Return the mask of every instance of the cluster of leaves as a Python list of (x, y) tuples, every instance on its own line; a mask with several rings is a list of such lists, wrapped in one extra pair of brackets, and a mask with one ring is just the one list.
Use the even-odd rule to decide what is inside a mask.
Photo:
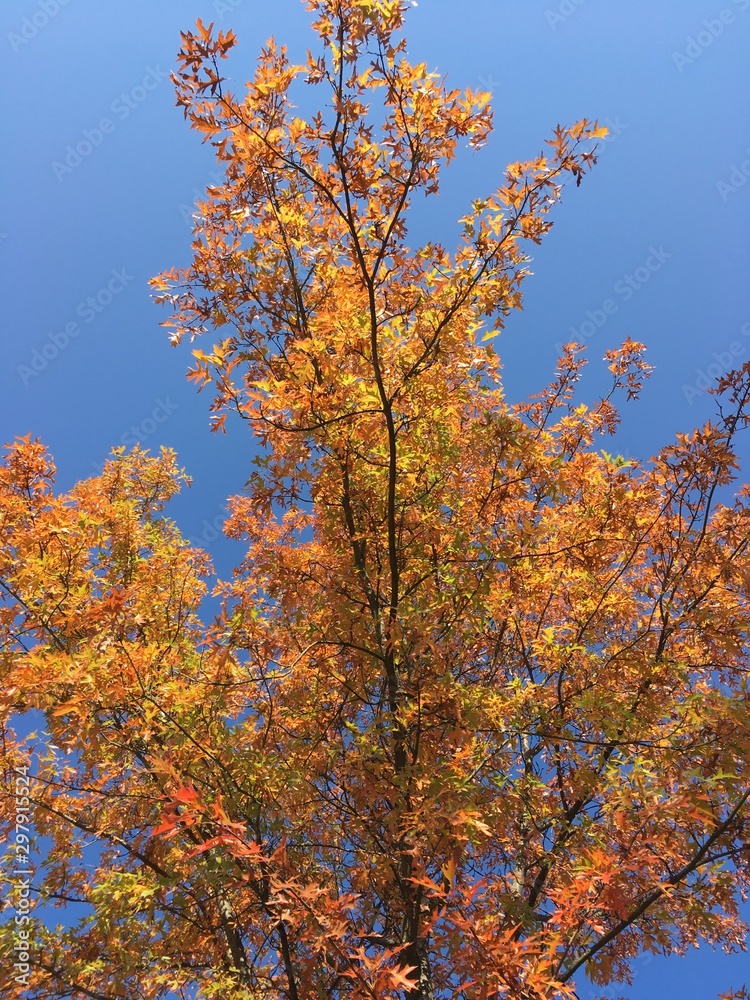
[[(584, 971), (597, 984), (628, 980), (631, 960), (641, 951), (680, 951), (701, 940), (740, 948), (739, 895), (747, 888), (750, 779), (747, 681), (750, 491), (726, 506), (715, 497), (736, 471), (733, 438), (747, 419), (750, 367), (725, 379), (729, 411), (640, 467), (595, 448), (618, 424), (613, 394), (636, 397), (649, 370), (638, 342), (607, 353), (612, 391), (590, 407), (573, 398), (584, 360), (577, 344), (566, 346), (552, 385), (525, 404), (507, 403), (490, 340), (519, 301), (528, 243), (541, 240), (565, 178), (581, 181), (601, 129), (586, 121), (555, 131), (548, 155), (510, 166), (498, 191), (470, 206), (455, 253), (436, 243), (409, 249), (405, 216), (415, 193), (436, 194), (439, 172), (463, 140), (481, 147), (492, 126), (487, 94), (451, 92), (435, 74), (405, 58), (400, 0), (312, 0), (322, 51), (297, 67), (270, 41), (241, 100), (228, 92), (219, 67), (235, 39), (202, 26), (183, 36), (177, 99), (226, 168), (226, 183), (210, 189), (195, 225), (192, 266), (154, 279), (162, 300), (171, 303), (174, 341), (226, 327), (227, 335), (196, 352), (195, 382), (213, 386), (216, 426), (235, 410), (263, 448), (245, 494), (232, 500), (227, 532), (248, 546), (243, 564), (219, 589), (223, 611), (207, 628), (196, 617), (209, 566), (162, 514), (181, 477), (172, 454), (116, 453), (101, 475), (55, 498), (49, 456), (28, 439), (12, 447), (0, 478), (3, 763), (9, 776), (27, 751), (13, 727), (14, 713), (41, 709), (56, 748), (40, 758), (32, 804), (36, 829), (51, 844), (34, 883), (42, 901), (84, 908), (78, 926), (39, 929), (30, 981), (20, 987), (7, 960), (0, 979), (7, 997), (160, 997), (560, 1000), (574, 996), (574, 975)], [(295, 115), (288, 91), (298, 79), (325, 90), (329, 111), (307, 121)], [(2, 827), (13, 828), (13, 798), (2, 797)], [(0, 941), (11, 952), (13, 927), (2, 926)]]

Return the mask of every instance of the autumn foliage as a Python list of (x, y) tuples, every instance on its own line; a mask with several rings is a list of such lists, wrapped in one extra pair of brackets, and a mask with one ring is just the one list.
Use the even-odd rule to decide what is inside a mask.
[[(222, 613), (206, 626), (199, 615), (211, 572), (207, 557), (186, 543), (163, 509), (184, 478), (172, 453), (116, 452), (100, 476), (56, 496), (50, 456), (31, 438), (13, 444), (0, 473), (0, 543), (3, 765), (7, 777), (36, 748), (31, 814), (38, 839), (36, 947), (28, 980), (20, 985), (6, 956), (0, 979), (6, 997), (490, 1000), (559, 1000), (575, 996), (574, 981), (625, 982), (639, 953), (681, 951), (702, 940), (737, 949), (745, 939), (737, 905), (748, 884), (750, 490), (720, 503), (737, 469), (733, 441), (748, 419), (750, 368), (726, 377), (718, 419), (642, 464), (609, 455), (598, 442), (618, 427), (614, 396), (637, 397), (649, 369), (633, 340), (606, 354), (612, 390), (590, 406), (573, 397), (584, 361), (579, 345), (567, 345), (550, 386), (520, 405), (505, 399), (493, 339), (520, 300), (529, 246), (542, 240), (565, 181), (581, 182), (602, 129), (586, 121), (556, 129), (543, 156), (509, 166), (496, 192), (468, 204), (453, 251), (436, 242), (409, 248), (406, 217), (414, 198), (438, 194), (440, 172), (462, 146), (482, 147), (492, 127), (488, 94), (450, 90), (426, 65), (408, 62), (401, 32), (406, 5), (396, 0), (312, 0), (320, 49), (297, 66), (270, 40), (243, 95), (230, 92), (220, 66), (236, 40), (202, 26), (184, 36), (175, 85), (189, 123), (214, 145), (227, 181), (209, 189), (195, 224), (192, 265), (154, 279), (176, 341), (197, 338), (192, 379), (212, 389), (216, 427), (234, 413), (256, 437), (260, 453), (245, 492), (231, 500), (226, 532), (246, 544), (246, 556), (232, 579), (218, 585)], [(302, 119), (289, 94), (305, 82), (322, 110)], [(19, 735), (29, 710), (49, 737)], [(2, 801), (4, 829), (14, 829), (10, 784)], [(4, 924), (0, 937), (9, 956), (13, 926)]]

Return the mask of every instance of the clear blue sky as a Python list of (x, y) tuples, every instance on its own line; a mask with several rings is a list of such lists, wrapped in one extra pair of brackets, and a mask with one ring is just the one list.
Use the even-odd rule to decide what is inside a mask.
[[(714, 405), (703, 389), (721, 370), (750, 358), (749, 241), (750, 195), (750, 0), (422, 0), (409, 19), (410, 54), (447, 73), (453, 86), (487, 87), (493, 91), (497, 130), (488, 149), (464, 156), (446, 177), (442, 195), (418, 220), (416, 231), (447, 243), (469, 200), (493, 188), (506, 162), (534, 156), (557, 123), (597, 117), (613, 130), (599, 164), (579, 189), (569, 189), (526, 285), (526, 309), (512, 318), (499, 344), (511, 399), (543, 387), (555, 365), (556, 345), (574, 337), (589, 344), (590, 369), (582, 390), (593, 395), (604, 370), (598, 359), (628, 335), (646, 342), (655, 372), (642, 400), (627, 409), (618, 450), (645, 459), (675, 435), (709, 419)], [(4, 98), (3, 210), (0, 219), (3, 351), (0, 387), (2, 440), (30, 432), (52, 447), (63, 488), (95, 473), (115, 443), (174, 446), (195, 483), (171, 508), (184, 533), (213, 552), (220, 572), (227, 573), (240, 553), (227, 542), (214, 541), (226, 497), (240, 490), (248, 475), (253, 444), (246, 429), (232, 424), (226, 438), (208, 433), (208, 396), (198, 396), (184, 379), (190, 349), (171, 349), (158, 322), (166, 317), (151, 302), (146, 280), (168, 266), (188, 263), (191, 203), (214, 178), (210, 152), (185, 125), (168, 80), (182, 30), (200, 17), (236, 31), (240, 41), (231, 65), (241, 83), (262, 42), (272, 34), (289, 44), (293, 59), (310, 43), (309, 16), (299, 0), (7, 0), (0, 7), (0, 69)], [(636, 961), (632, 1000), (701, 1000), (750, 979), (750, 960), (701, 951), (683, 959)], [(750, 467), (750, 440), (743, 444), (746, 474)], [(80, 162), (65, 155), (80, 144)], [(581, 1000), (595, 992), (582, 982)]]

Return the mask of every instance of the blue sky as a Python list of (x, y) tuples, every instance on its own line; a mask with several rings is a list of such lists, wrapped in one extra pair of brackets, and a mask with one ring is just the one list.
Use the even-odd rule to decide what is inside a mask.
[[(408, 20), (409, 54), (448, 74), (450, 84), (492, 89), (496, 130), (488, 149), (464, 155), (446, 176), (440, 198), (418, 213), (412, 239), (433, 237), (447, 244), (470, 199), (492, 190), (505, 163), (537, 154), (556, 123), (596, 117), (612, 129), (598, 165), (579, 189), (569, 188), (525, 286), (525, 311), (512, 316), (499, 343), (508, 395), (518, 399), (544, 386), (553, 370), (559, 343), (575, 338), (587, 342), (591, 364), (581, 392), (592, 396), (603, 382), (602, 354), (629, 335), (645, 342), (656, 370), (640, 402), (627, 407), (617, 447), (644, 460), (675, 435), (709, 419), (714, 405), (704, 390), (717, 374), (750, 358), (750, 296), (747, 291), (750, 203), (750, 0), (422, 0)], [(5, 96), (0, 255), (3, 277), (3, 353), (0, 390), (3, 441), (30, 432), (51, 446), (63, 488), (96, 472), (115, 444), (174, 447), (195, 483), (171, 508), (184, 533), (213, 552), (219, 571), (227, 574), (239, 555), (236, 545), (216, 539), (226, 497), (242, 489), (254, 448), (246, 428), (230, 423), (228, 436), (209, 434), (207, 395), (197, 395), (184, 379), (190, 348), (170, 349), (146, 280), (166, 267), (188, 263), (192, 204), (215, 176), (211, 153), (185, 125), (168, 79), (183, 31), (199, 17), (235, 31), (240, 42), (229, 68), (242, 80), (263, 41), (273, 34), (299, 58), (310, 41), (309, 16), (297, 0), (6, 0), (0, 9), (0, 72)], [(668, 996), (701, 1000), (750, 978), (748, 959), (700, 952), (682, 960), (641, 960), (635, 964), (634, 1000)], [(741, 445), (746, 470), (750, 467), (750, 442)], [(581, 1000), (594, 992), (582, 983)]]

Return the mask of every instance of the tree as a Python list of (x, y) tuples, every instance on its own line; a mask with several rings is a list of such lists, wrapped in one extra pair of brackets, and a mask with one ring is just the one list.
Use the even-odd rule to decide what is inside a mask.
[[(637, 397), (649, 368), (634, 341), (607, 353), (612, 389), (591, 407), (573, 398), (584, 360), (579, 345), (567, 344), (551, 385), (526, 403), (507, 402), (492, 340), (520, 299), (529, 242), (540, 242), (566, 177), (581, 182), (602, 129), (587, 120), (555, 131), (548, 155), (510, 166), (497, 192), (470, 205), (454, 254), (435, 242), (409, 250), (405, 218), (415, 194), (437, 195), (440, 170), (464, 140), (479, 148), (491, 129), (488, 95), (452, 91), (423, 64), (409, 63), (400, 33), (406, 5), (396, 0), (312, 0), (322, 50), (299, 67), (271, 40), (242, 99), (229, 92), (219, 67), (235, 39), (202, 26), (183, 35), (176, 92), (190, 124), (214, 144), (227, 181), (209, 190), (195, 227), (193, 264), (155, 279), (176, 341), (227, 328), (210, 350), (195, 350), (194, 381), (214, 387), (215, 426), (238, 413), (263, 447), (245, 493), (232, 499), (227, 533), (246, 542), (247, 554), (233, 579), (218, 586), (222, 612), (206, 627), (199, 617), (211, 567), (163, 512), (184, 477), (173, 454), (116, 451), (101, 475), (55, 497), (50, 455), (30, 437), (11, 446), (0, 479), (3, 759), (7, 775), (26, 766), (33, 737), (19, 736), (16, 714), (41, 710), (54, 747), (38, 750), (30, 801), (31, 824), (50, 849), (35, 859), (38, 898), (81, 917), (53, 930), (41, 921), (22, 983), (6, 958), (0, 980), (8, 997), (167, 997), (525, 1000), (573, 997), (576, 975), (604, 984), (626, 981), (638, 953), (679, 951), (700, 939), (737, 949), (745, 937), (737, 903), (748, 882), (749, 723), (747, 686), (750, 489), (719, 503), (738, 466), (732, 444), (749, 417), (750, 365), (724, 378), (718, 418), (641, 465), (596, 449), (597, 438), (617, 429), (614, 393)], [(329, 108), (305, 121), (295, 113), (289, 91), (301, 79), (324, 92)], [(13, 832), (18, 810), (11, 782), (2, 797), (4, 830)], [(15, 927), (3, 924), (1, 941), (10, 955)]]

